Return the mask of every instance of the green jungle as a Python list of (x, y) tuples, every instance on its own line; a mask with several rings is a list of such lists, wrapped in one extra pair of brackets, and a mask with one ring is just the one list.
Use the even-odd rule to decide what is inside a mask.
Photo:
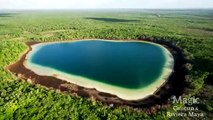
[[(189, 75), (186, 76), (188, 86), (184, 94), (187, 97), (195, 97), (200, 99), (200, 104), (195, 104), (199, 112), (204, 113), (203, 119), (209, 119), (213, 118), (213, 69), (213, 10), (144, 10), (140, 9), (124, 10), (62, 10), (58, 11), (54, 10), (22, 11), (0, 11), (0, 120), (7, 119), (18, 119), (22, 120), (37, 119), (77, 119), (100, 120), (134, 119), (138, 120), (143, 119), (190, 119), (191, 117), (183, 117), (167, 116), (168, 111), (176, 113), (172, 106), (178, 106), (183, 107), (187, 105), (182, 104), (170, 103), (171, 105), (158, 111), (146, 112), (146, 108), (134, 108), (126, 106), (110, 106), (103, 103), (78, 96), (71, 96), (64, 92), (45, 88), (39, 85), (31, 84), (19, 79), (5, 68), (9, 65), (15, 62), (28, 48), (25, 43), (29, 41), (38, 41), (42, 42), (53, 41), (60, 41), (82, 39), (110, 39), (123, 40), (150, 39), (170, 41), (182, 48), (185, 55), (190, 63), (187, 67), (190, 69)], [(202, 119), (199, 117), (193, 117), (193, 119)]]

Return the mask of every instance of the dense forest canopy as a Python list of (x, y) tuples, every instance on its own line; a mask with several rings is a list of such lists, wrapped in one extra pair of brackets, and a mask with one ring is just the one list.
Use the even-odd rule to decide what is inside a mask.
[(187, 66), (191, 68), (187, 83), (189, 84), (188, 94), (201, 98), (202, 103), (198, 106), (200, 111), (205, 113), (205, 118), (208, 119), (213, 117), (211, 113), (213, 109), (212, 90), (212, 81), (211, 81), (213, 74), (213, 46), (213, 10), (138, 10), (85, 10), (63, 11), (8, 11), (0, 12), (0, 119), (65, 119), (69, 118), (76, 119), (140, 119), (144, 118), (151, 119), (167, 119), (166, 112), (172, 110), (172, 106), (150, 115), (144, 112), (138, 112), (128, 107), (111, 107), (99, 102), (93, 101), (80, 97), (73, 97), (58, 91), (49, 90), (38, 85), (34, 85), (20, 80), (6, 70), (6, 66), (18, 59), (21, 54), (27, 50), (26, 41), (55, 41), (93, 38), (100, 39), (128, 39), (132, 40), (137, 39), (147, 39), (164, 40), (173, 42), (182, 48), (188, 59), (192, 65)]

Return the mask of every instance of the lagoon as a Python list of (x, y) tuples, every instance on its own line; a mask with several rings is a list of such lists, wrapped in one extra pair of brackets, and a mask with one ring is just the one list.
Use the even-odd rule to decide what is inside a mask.
[(78, 85), (84, 87), (97, 89), (99, 91), (108, 93), (116, 95), (122, 99), (129, 100), (137, 100), (145, 97), (154, 93), (169, 77), (172, 72), (173, 68), (174, 61), (171, 53), (164, 47), (158, 44), (149, 42), (133, 41), (124, 41), (102, 40), (77, 40), (79, 41), (63, 42), (43, 43), (37, 44), (32, 46), (32, 50), (27, 54), (26, 60), (24, 64), (26, 68), (27, 68), (39, 75), (52, 76), (59, 78)]

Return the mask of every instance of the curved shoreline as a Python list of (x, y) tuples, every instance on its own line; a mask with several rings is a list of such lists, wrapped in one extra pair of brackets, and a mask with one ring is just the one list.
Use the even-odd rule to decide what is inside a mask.
[[(171, 79), (175, 79), (173, 78), (178, 76), (174, 74), (177, 73), (177, 67), (182, 69), (186, 69), (181, 67), (184, 65), (184, 58), (181, 49), (172, 45), (173, 44), (169, 45), (171, 43), (160, 41), (149, 41), (154, 43), (160, 44), (167, 48), (169, 48), (169, 50), (174, 57), (174, 63), (175, 61), (174, 68), (175, 72), (170, 76), (168, 80), (163, 83), (158, 89), (154, 91), (154, 93), (142, 99), (134, 100), (125, 100), (111, 94), (101, 92), (93, 88), (85, 88), (68, 82), (60, 79), (56, 78), (56, 76), (40, 76), (35, 73), (32, 71), (24, 67), (23, 63), (24, 63), (26, 56), (32, 49), (31, 47), (32, 45), (40, 43), (41, 42), (28, 42), (27, 45), (28, 45), (30, 49), (15, 63), (9, 66), (8, 67), (9, 70), (16, 75), (21, 78), (27, 81), (35, 84), (39, 84), (46, 87), (51, 88), (58, 89), (62, 91), (67, 91), (69, 94), (74, 95), (78, 95), (87, 97), (101, 101), (105, 103), (111, 103), (120, 105), (141, 106), (148, 106), (156, 104), (160, 104), (168, 100), (168, 99), (171, 95), (178, 94), (182, 94), (183, 89), (182, 91), (178, 90), (177, 91), (172, 88), (175, 86), (180, 86), (177, 84), (173, 85), (175, 84), (172, 83), (176, 81), (171, 81)], [(182, 77), (180, 76), (183, 80), (179, 81), (179, 83), (183, 83), (181, 81), (184, 81), (184, 77), (186, 75), (182, 75)], [(178, 63), (178, 67), (177, 65), (176, 63)], [(181, 57), (176, 57), (179, 56)]]
[[(163, 51), (166, 58), (166, 61), (163, 69), (162, 70), (162, 74), (151, 84), (145, 87), (137, 89), (129, 89), (111, 85), (94, 80), (83, 77), (65, 73), (62, 72), (51, 68), (45, 67), (31, 63), (30, 62), (26, 60), (24, 64), (24, 65), (27, 69), (31, 70), (38, 75), (43, 76), (53, 76), (57, 78), (65, 81), (70, 82), (79, 86), (89, 88), (94, 88), (99, 91), (102, 92), (116, 95), (117, 96), (122, 99), (127, 100), (139, 100), (144, 98), (154, 93), (160, 86), (166, 82), (170, 75), (173, 71), (174, 62), (173, 57), (169, 51), (167, 49), (160, 45), (153, 43), (149, 42), (137, 41), (118, 41), (110, 40), (112, 41), (103, 40), (99, 40), (97, 41), (117, 42), (138, 42), (150, 44), (160, 47)], [(25, 59), (30, 59), (33, 54), (33, 53), (37, 52), (40, 48), (46, 45), (55, 44), (59, 44), (62, 42), (56, 42), (52, 43), (42, 43), (34, 45), (31, 46), (32, 50), (28, 53)], [(91, 40), (80, 40), (83, 41), (93, 41)], [(72, 43), (74, 42), (78, 42), (76, 41), (72, 41)]]

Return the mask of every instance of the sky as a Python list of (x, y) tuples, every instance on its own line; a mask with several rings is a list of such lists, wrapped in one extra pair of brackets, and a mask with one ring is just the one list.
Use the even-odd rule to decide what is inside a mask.
[(153, 9), (157, 8), (158, 9), (172, 9), (170, 8), (177, 9), (194, 9), (205, 8), (209, 8), (213, 9), (213, 0), (0, 0), (0, 9), (101, 9), (120, 8), (136, 8)]

